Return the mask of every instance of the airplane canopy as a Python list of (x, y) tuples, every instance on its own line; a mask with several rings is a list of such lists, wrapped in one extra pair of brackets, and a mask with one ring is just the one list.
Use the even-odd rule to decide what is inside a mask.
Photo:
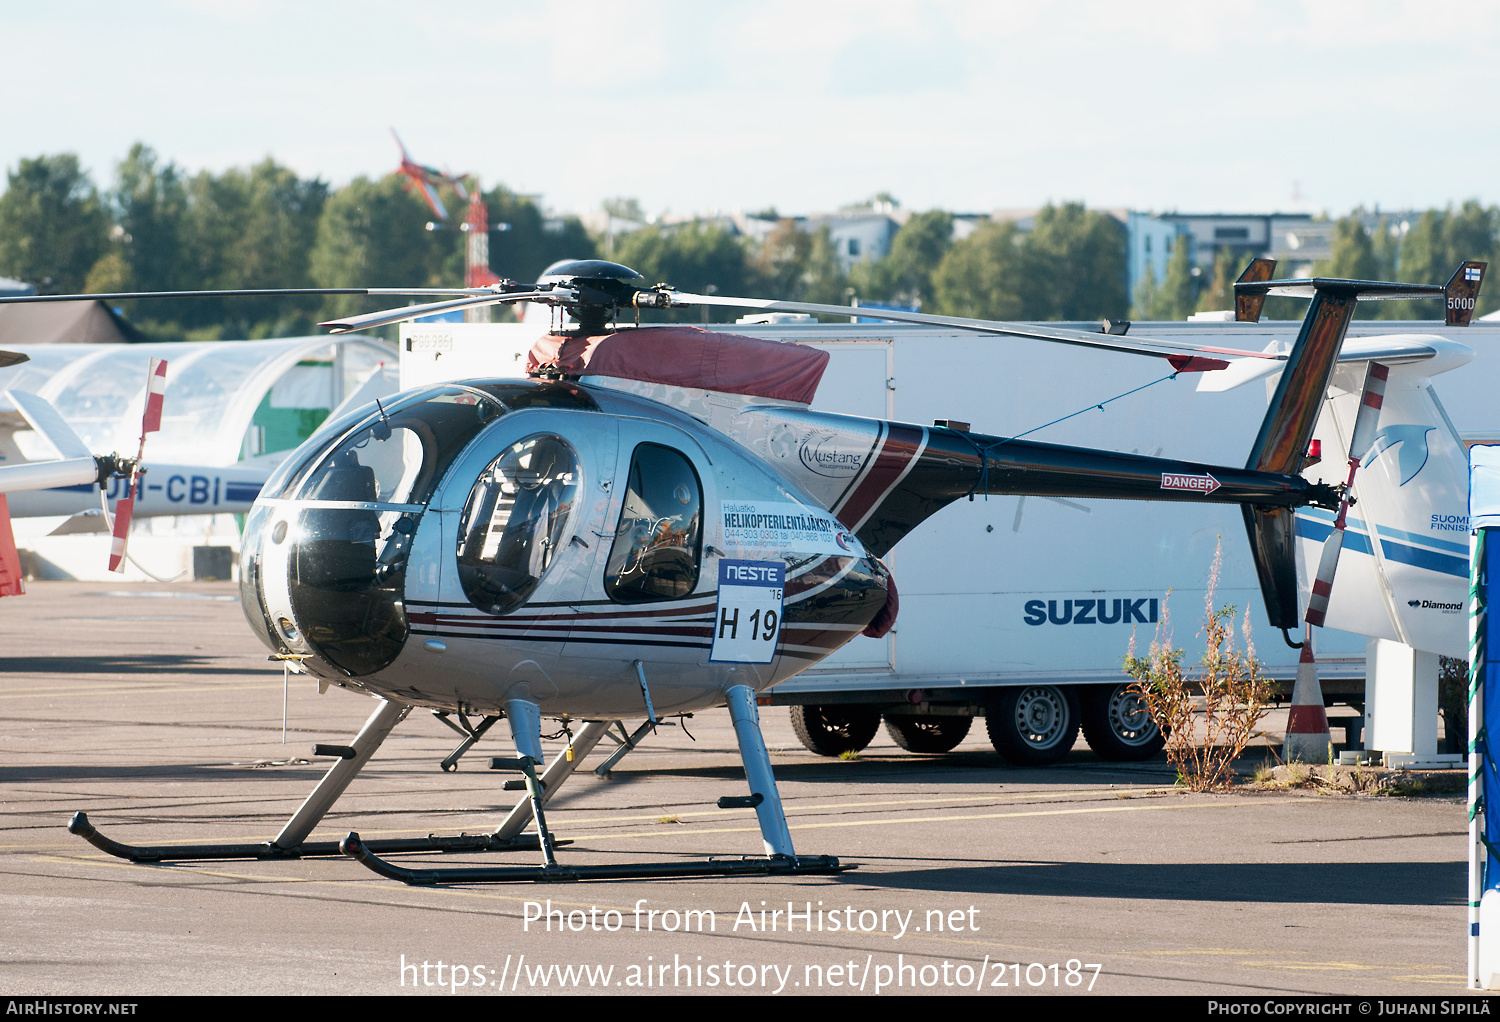
[(0, 391), (14, 389), (33, 392), (49, 401), (95, 454), (134, 454), (139, 436), (149, 361), (153, 357), (169, 360), (162, 431), (150, 440), (151, 459), (163, 463), (223, 465), (295, 448), (336, 409), (386, 366), (394, 381), (395, 351), (371, 338), (318, 336), (260, 341), (120, 344), (16, 345), (31, 361), (0, 369)]

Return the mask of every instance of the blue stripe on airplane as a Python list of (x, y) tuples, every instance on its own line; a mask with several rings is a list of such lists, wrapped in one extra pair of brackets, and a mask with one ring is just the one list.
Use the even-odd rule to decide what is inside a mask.
[[(1381, 543), (1382, 554), (1391, 560), (1440, 573), (1465, 578), (1469, 577), (1469, 563), (1467, 558), (1459, 558), (1382, 538)], [(1323, 542), (1333, 530), (1331, 524), (1311, 519), (1300, 514), (1296, 518), (1297, 534), (1311, 541)], [(1373, 555), (1369, 534), (1347, 528), (1343, 548)]]
[[(1299, 514), (1296, 518), (1297, 534), (1314, 542), (1324, 542), (1333, 530), (1332, 524), (1309, 519)], [(1372, 555), (1373, 551), (1368, 534), (1350, 527), (1345, 529), (1344, 549)]]

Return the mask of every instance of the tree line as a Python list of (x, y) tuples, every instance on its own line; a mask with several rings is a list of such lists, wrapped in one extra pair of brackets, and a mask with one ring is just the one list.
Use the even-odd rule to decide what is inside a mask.
[[(1500, 208), (1469, 200), (1454, 208), (1425, 210), (1413, 220), (1377, 216), (1358, 209), (1334, 221), (1330, 258), (1313, 262), (1310, 272), (1315, 276), (1362, 280), (1386, 280), (1422, 284), (1445, 283), (1463, 260), (1486, 260), (1491, 266), (1475, 314), (1481, 315), (1500, 309), (1500, 236)], [(1133, 317), (1139, 319), (1178, 320), (1196, 311), (1233, 309), (1233, 281), (1243, 269), (1247, 258), (1225, 247), (1214, 253), (1210, 272), (1194, 272), (1187, 244), (1177, 244), (1159, 284), (1149, 270), (1134, 294)], [(1361, 302), (1356, 311), (1357, 319), (1431, 319), (1444, 317), (1442, 299), (1418, 301)], [(1267, 318), (1299, 319), (1306, 304), (1298, 299), (1271, 298), (1263, 311)]]
[[(429, 231), (430, 210), (399, 174), (355, 179), (337, 189), (318, 179), (304, 179), (269, 158), (251, 167), (191, 174), (138, 143), (116, 167), (111, 185), (100, 191), (71, 153), (20, 160), (0, 198), (0, 274), (32, 283), (43, 293), (308, 287), (457, 286), (464, 277), (464, 234), (449, 227)], [(490, 265), (500, 276), (529, 282), (557, 258), (610, 258), (687, 291), (842, 304), (851, 298), (957, 316), (1007, 320), (1180, 319), (1196, 310), (1232, 308), (1232, 282), (1246, 258), (1225, 249), (1213, 254), (1211, 267), (1195, 271), (1187, 244), (1177, 244), (1161, 282), (1150, 275), (1128, 294), (1126, 227), (1112, 216), (1077, 203), (1048, 204), (1024, 232), (1015, 223), (986, 220), (956, 241), (953, 214), (937, 210), (910, 214), (892, 239), (888, 255), (843, 268), (827, 228), (808, 232), (797, 220), (779, 219), (763, 240), (744, 237), (719, 220), (647, 225), (617, 237), (593, 237), (576, 218), (547, 218), (532, 199), (499, 186), (483, 192), (491, 225)], [(1405, 228), (1354, 213), (1336, 222), (1331, 258), (1313, 266), (1319, 276), (1442, 282), (1462, 259), (1496, 255), (1500, 210), (1469, 201), (1456, 209), (1427, 211)], [(126, 314), (150, 336), (166, 339), (256, 338), (312, 332), (317, 320), (380, 307), (382, 300), (332, 296), (134, 303)], [(1436, 303), (1366, 303), (1361, 315), (1419, 319), (1442, 314)], [(1273, 298), (1266, 313), (1275, 318), (1299, 318), (1301, 303)], [(1481, 298), (1481, 313), (1500, 307), (1500, 288), (1492, 284)], [(605, 207), (640, 211), (632, 200), (615, 199)]]
[[(431, 211), (397, 173), (374, 180), (359, 176), (337, 190), (318, 179), (304, 179), (269, 158), (251, 167), (190, 174), (138, 143), (117, 166), (111, 187), (99, 190), (71, 153), (22, 160), (7, 176), (7, 190), (0, 197), (0, 275), (31, 283), (43, 294), (327, 287), (462, 286), (466, 235), (450, 226), (428, 231)], [(313, 333), (318, 320), (382, 307), (391, 301), (347, 296), (136, 301), (125, 312), (147, 335), (162, 339), (255, 338)], [(491, 263), (499, 274), (527, 281), (558, 258), (595, 255), (595, 244), (577, 219), (549, 220), (531, 199), (498, 187), (484, 192), (491, 225), (507, 225), (490, 239)]]

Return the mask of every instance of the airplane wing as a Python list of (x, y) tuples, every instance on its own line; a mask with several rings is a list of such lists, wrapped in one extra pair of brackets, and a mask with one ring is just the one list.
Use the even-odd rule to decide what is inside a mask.
[[(1398, 334), (1394, 335), (1351, 339), (1345, 342), (1337, 360), (1339, 364), (1375, 361), (1388, 365), (1398, 365), (1437, 360), (1444, 366), (1438, 372), (1466, 363), (1473, 358), (1473, 351), (1466, 346), (1439, 336), (1420, 334)], [(1196, 390), (1200, 392), (1226, 392), (1255, 381), (1274, 379), (1284, 368), (1283, 361), (1241, 360), (1233, 363), (1223, 371), (1200, 377)], [(1265, 348), (1266, 354), (1281, 350), (1278, 342), (1274, 341)]]
[(90, 484), (98, 479), (99, 467), (92, 453), (67, 423), (45, 399), (24, 391), (8, 390), (2, 395), (21, 415), (32, 428), (52, 446), (59, 456), (55, 460), (29, 461), (21, 464), (0, 466), (0, 494), (41, 489)]

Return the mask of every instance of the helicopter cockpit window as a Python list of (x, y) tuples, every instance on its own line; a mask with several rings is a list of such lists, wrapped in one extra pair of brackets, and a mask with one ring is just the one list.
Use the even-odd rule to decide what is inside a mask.
[(344, 444), (313, 473), (300, 495), (302, 499), (388, 503), (406, 503), (423, 462), (423, 447), (420, 437), (411, 429), (404, 427), (381, 429), (379, 422), (373, 429), (364, 431)]
[(331, 481), (326, 475), (352, 468), (347, 457), (351, 452), (360, 466), (374, 471), (379, 502), (426, 503), (451, 461), (481, 429), (509, 410), (502, 401), (476, 388), (453, 385), (395, 397), (381, 405), (371, 405), (327, 424), (271, 475), (260, 495), (266, 499), (293, 496), (313, 500), (374, 499), (331, 496), (332, 492), (354, 484), (353, 476)]
[(466, 596), (478, 608), (492, 614), (504, 614), (525, 604), (567, 540), (567, 528), (580, 486), (577, 454), (562, 438), (549, 434), (536, 434), (511, 445), (485, 469), (471, 490), (460, 521), (457, 552), (458, 576)]
[(404, 603), (406, 569), (422, 512), (441, 478), (473, 437), (507, 410), (504, 404), (483, 392), (457, 385), (423, 392), (364, 409), (300, 451), (298, 463), (272, 479), (298, 505), (293, 522), (262, 540), (268, 518), (260, 518), (246, 539), (256, 550), (264, 542), (290, 544), (288, 587), (293, 610), (305, 626), (306, 640), (329, 662), (353, 674), (370, 674), (394, 662), (409, 633)]
[(622, 514), (607, 564), (604, 582), (608, 596), (623, 603), (682, 598), (691, 595), (697, 584), (701, 560), (702, 502), (701, 484), (690, 462), (680, 452), (654, 444), (642, 444), (634, 450)]

